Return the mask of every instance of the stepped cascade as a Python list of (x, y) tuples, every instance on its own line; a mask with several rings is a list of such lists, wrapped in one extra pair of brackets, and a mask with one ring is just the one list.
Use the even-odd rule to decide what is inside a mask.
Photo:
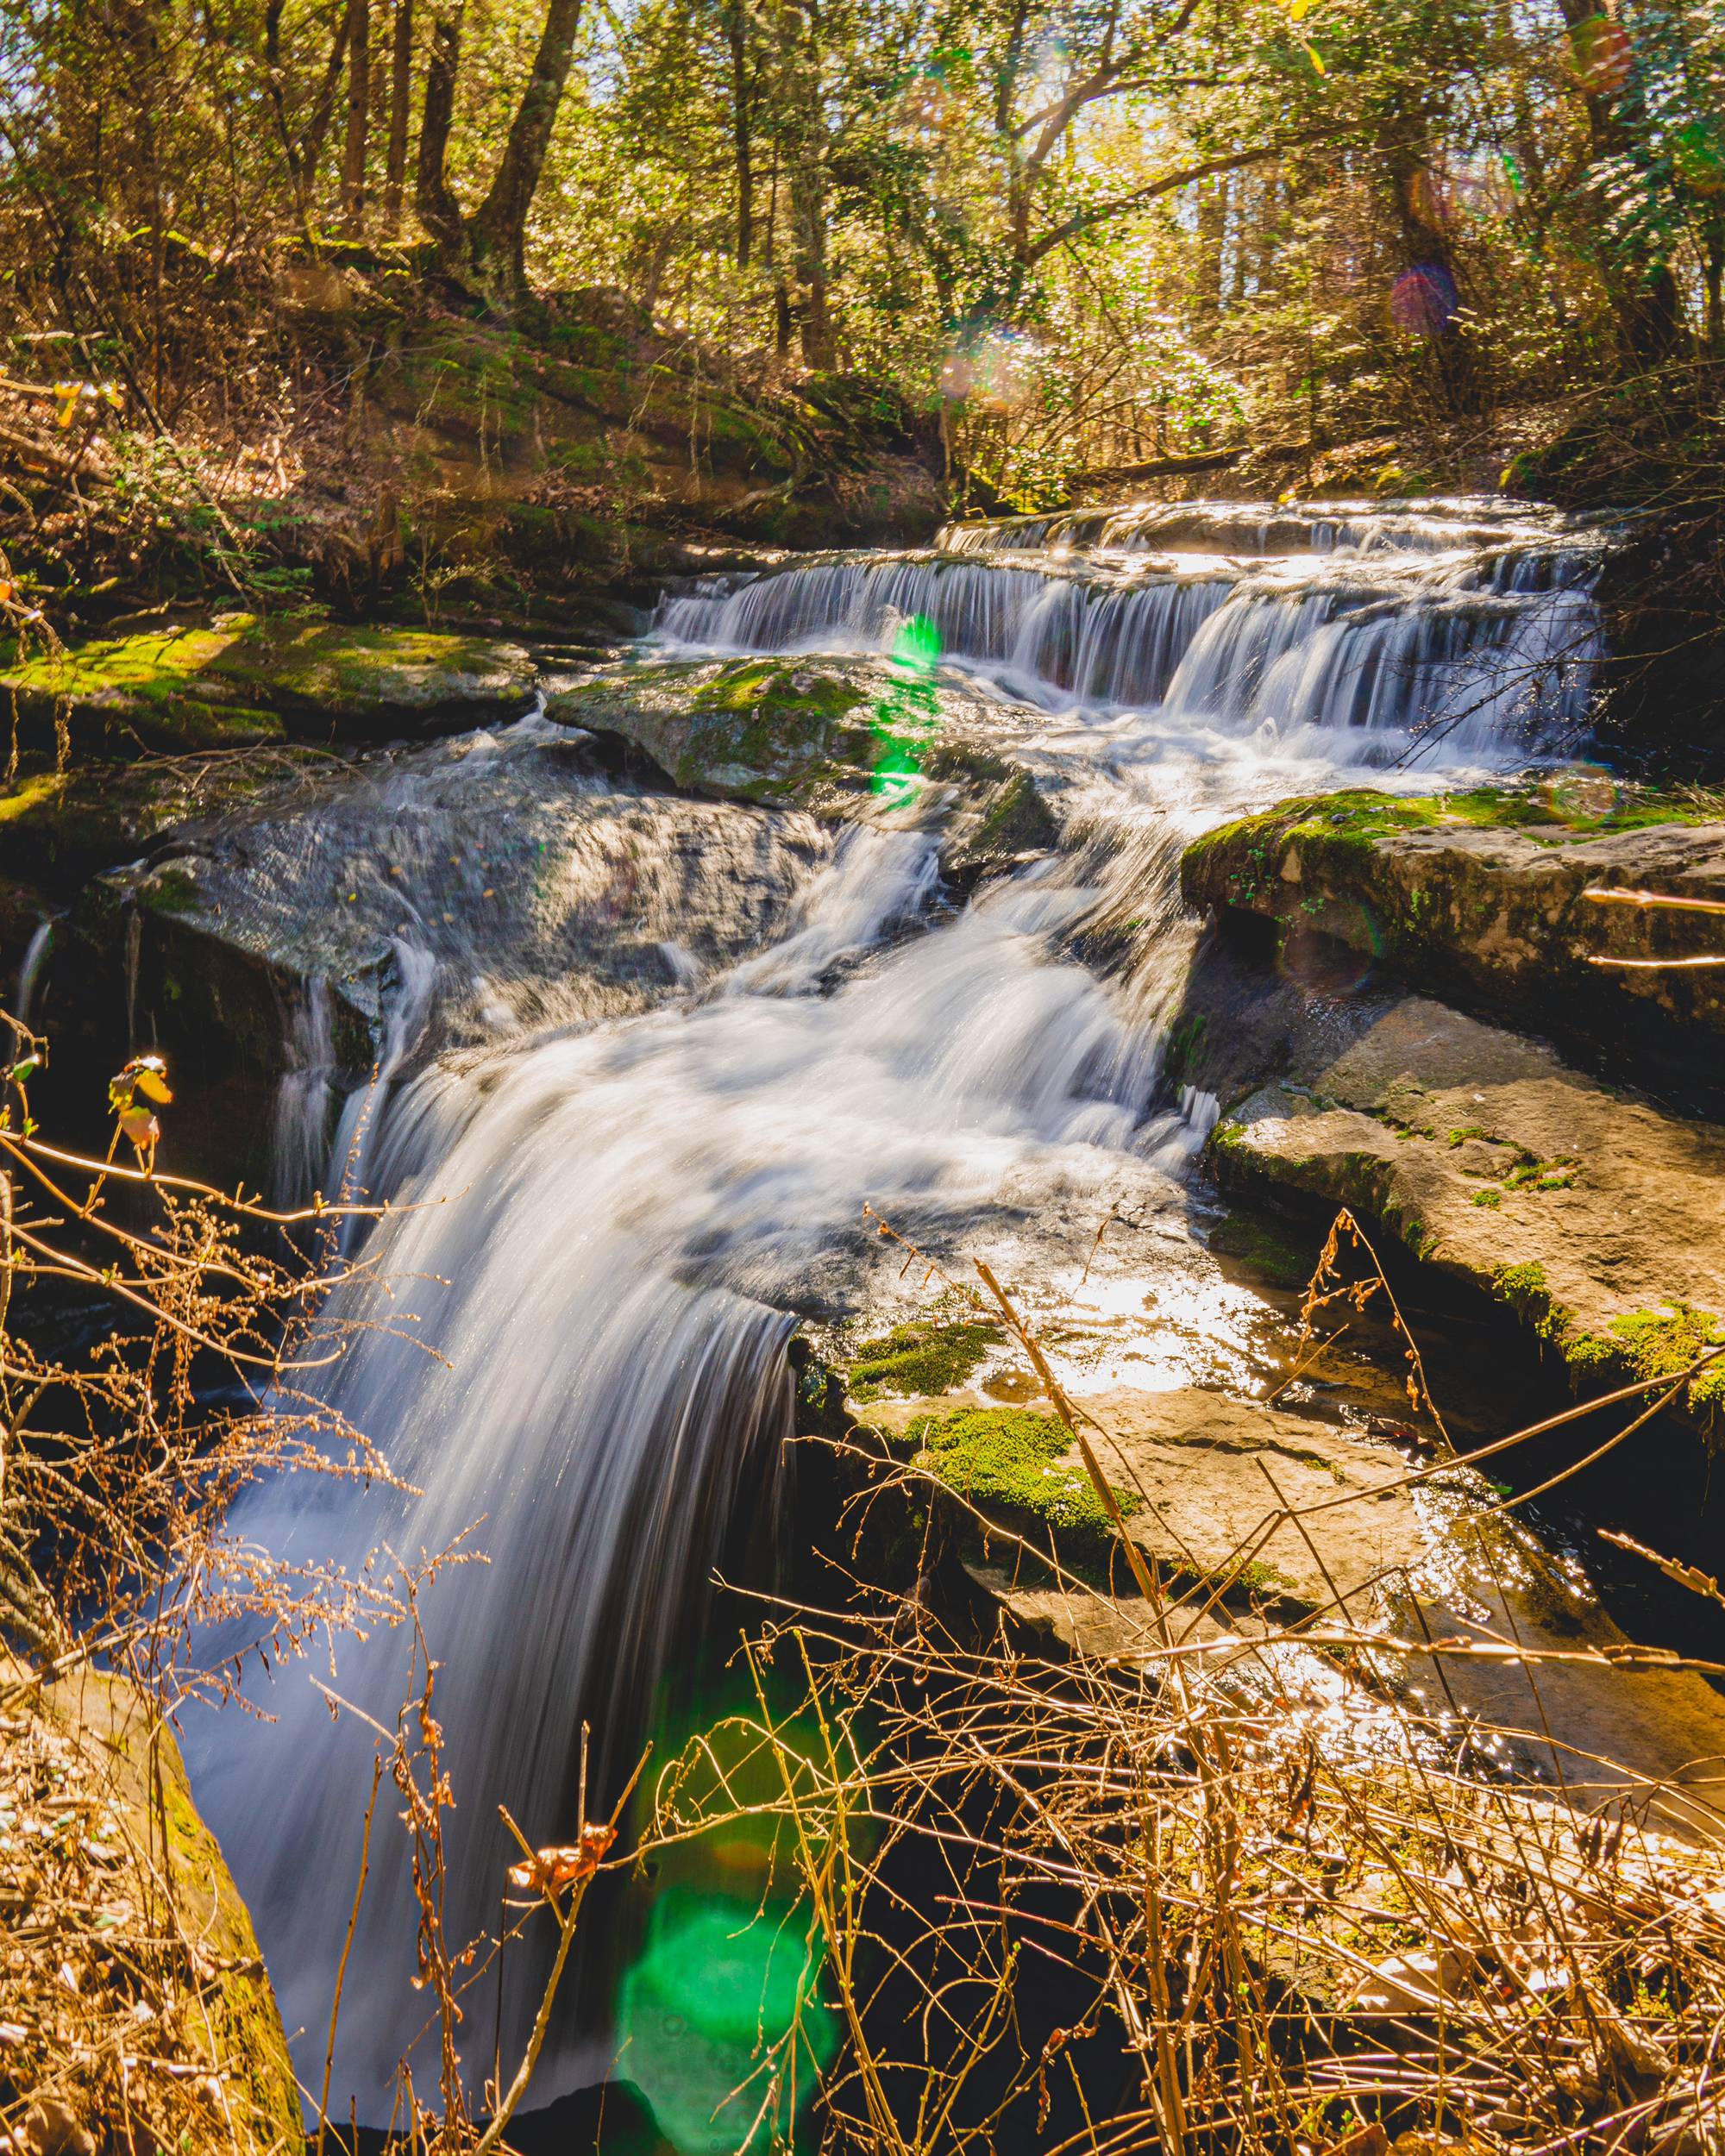
[[(331, 1401), (381, 1445), (405, 1487), (269, 1484), (242, 1499), (234, 1531), (298, 1558), (359, 1567), (381, 1545), (411, 1557), (467, 1536), (488, 1561), (450, 1567), (424, 1601), (452, 1783), (450, 1936), (492, 1923), (509, 1845), (500, 1802), (536, 1842), (565, 1839), (580, 1721), (593, 1726), (595, 1789), (606, 1802), (649, 1733), (670, 1723), (716, 1568), (768, 1564), (790, 1498), (779, 1460), (793, 1410), (787, 1344), (799, 1317), (838, 1320), (886, 1293), (865, 1202), (938, 1251), (988, 1251), (1018, 1279), (1072, 1284), (1071, 1244), (1113, 1210), (1142, 1224), (1135, 1256), (1101, 1258), (1143, 1288), (1136, 1382), (1169, 1386), (1208, 1372), (1158, 1336), (1156, 1315), (1186, 1300), (1232, 1308), (1195, 1224), (1190, 1167), (1214, 1106), (1167, 1082), (1164, 1025), (1195, 942), (1175, 881), (1180, 846), (1227, 813), (1340, 781), (1423, 791), (1473, 772), (1520, 768), (1578, 738), (1597, 642), (1598, 537), (1514, 505), (1152, 505), (950, 529), (928, 553), (834, 555), (695, 585), (665, 600), (641, 668), (700, 653), (904, 654), (981, 684), (1058, 820), (1062, 843), (963, 895), (945, 888), (914, 789), (841, 835), (767, 810), (776, 899), (630, 1007), (533, 1005), (527, 1024), (462, 989), (460, 1043), (440, 1038), (426, 1000), (460, 933), (484, 934), (476, 915), (428, 940), (405, 909), (370, 1084), (332, 1075), (327, 1013), (309, 1010), (281, 1122), (293, 1181), (323, 1151), (325, 1188), (359, 1182), (396, 1205), (365, 1244), (381, 1288), (346, 1290), (363, 1332), (330, 1382)], [(371, 1736), (289, 1664), (259, 1695), (273, 1718), (198, 1742), (198, 1788), (254, 1908), (308, 2078), (320, 2070), (328, 1995), (353, 1895)], [(336, 2083), (374, 2117), (424, 2003), (412, 1990), (412, 1901), (404, 1865), (384, 1860), (367, 1892), (338, 2037)], [(391, 1726), (407, 1670), (402, 1639), (342, 1646), (332, 1689)], [(570, 2015), (548, 2047), (540, 2088), (549, 2096), (606, 2071), (601, 2022)], [(502, 1996), (499, 2046), (513, 2057), (536, 1992), (524, 1958)], [(643, 947), (686, 943), (662, 878), (639, 906)], [(619, 813), (605, 782), (582, 780), (560, 810), (574, 833)], [(446, 780), (481, 806), (500, 758), (468, 755)], [(666, 829), (710, 812), (661, 797)]]

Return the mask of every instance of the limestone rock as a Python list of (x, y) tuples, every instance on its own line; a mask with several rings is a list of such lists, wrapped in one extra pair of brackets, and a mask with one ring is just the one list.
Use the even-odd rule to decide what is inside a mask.
[(1524, 791), (1489, 790), (1411, 800), (1364, 792), (1297, 800), (1207, 835), (1182, 859), (1182, 887), (1189, 904), (1254, 912), (1282, 923), (1288, 936), (1333, 937), (1414, 986), (1549, 1031), (1555, 1037), (1618, 1046), (1626, 1062), (1659, 1043), (1683, 1043), (1710, 1062), (1725, 1027), (1725, 966), (1598, 966), (1591, 959), (1687, 959), (1725, 953), (1725, 915), (1597, 903), (1581, 895), (1591, 888), (1642, 890), (1687, 899), (1725, 900), (1725, 821), (1705, 822), (1693, 803), (1647, 796), (1590, 773)]
[[(1417, 1257), (1507, 1302), (1553, 1345), (1589, 1388), (1682, 1369), (1713, 1338), (1725, 1339), (1725, 1127), (1672, 1115), (1569, 1069), (1546, 1047), (1422, 998), (1407, 997), (1386, 1007), (1367, 1006), (1352, 1038), (1252, 1092), (1216, 1126), (1209, 1154), (1225, 1185), (1295, 1193), (1352, 1208), (1392, 1230)], [(1710, 1420), (1725, 1407), (1725, 1360), (1698, 1376), (1687, 1395), (1690, 1413)]]

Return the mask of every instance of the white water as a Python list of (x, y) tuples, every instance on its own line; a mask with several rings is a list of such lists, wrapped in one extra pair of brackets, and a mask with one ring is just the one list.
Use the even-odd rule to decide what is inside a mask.
[[(1596, 539), (1521, 517), (1470, 525), (1452, 517), (1367, 516), (1357, 505), (1352, 517), (1182, 508), (1032, 520), (1024, 526), (955, 528), (937, 551), (898, 556), (831, 557), (665, 603), (658, 626), (668, 642), (732, 650), (891, 650), (907, 621), (921, 624), (949, 661), (979, 670), (1032, 703), (1101, 712), (1157, 708), (1233, 737), (1264, 729), (1284, 741), (1308, 727), (1324, 730), (1341, 760), (1382, 765), (1482, 761), (1538, 752), (1583, 724), (1599, 635), (1590, 590), (1601, 558)], [(1180, 550), (1151, 556), (1144, 548), (1165, 536)], [(1345, 728), (1362, 736), (1346, 746), (1334, 737)], [(1239, 553), (1221, 553), (1221, 542), (1248, 542)]]
[[(369, 1105), (350, 1106), (336, 1160), (411, 1204), (379, 1226), (372, 1248), (424, 1346), (377, 1331), (361, 1338), (333, 1380), (332, 1399), (424, 1494), (281, 1482), (246, 1496), (234, 1531), (291, 1557), (360, 1565), (381, 1544), (411, 1557), (472, 1532), (492, 1561), (446, 1573), (426, 1601), (452, 1783), (450, 1937), (494, 1925), (507, 1844), (499, 1803), (538, 1842), (566, 1838), (580, 1720), (595, 1730), (595, 1796), (607, 1802), (701, 1627), (704, 1582), (739, 1534), (769, 1532), (780, 1440), (789, 1425), (788, 1312), (852, 1307), (870, 1278), (864, 1202), (936, 1247), (982, 1249), (1032, 1275), (1063, 1263), (1127, 1199), (1171, 1299), (1215, 1277), (1186, 1228), (1185, 1172), (1214, 1105), (1163, 1094), (1160, 1028), (1190, 949), (1173, 873), (1182, 843), (1226, 812), (1346, 779), (1422, 787), (1485, 762), (1519, 764), (1580, 707), (1592, 624), (1584, 591), (1557, 568), (1515, 594), (1473, 585), (1445, 546), (1396, 554), (1377, 582), (1335, 581), (1316, 549), (1289, 570), (1214, 559), (1138, 580), (967, 557), (820, 562), (667, 607), (666, 636), (728, 647), (889, 648), (908, 613), (933, 617), (949, 650), (1021, 691), (1037, 723), (1013, 736), (1057, 795), (1069, 849), (937, 913), (935, 840), (906, 822), (856, 830), (808, 867), (789, 914), (764, 947), (657, 1010), (521, 1037), (399, 1082), (417, 1018), (412, 993), (398, 993)], [(253, 1908), (307, 2075), (319, 2071), (330, 1986), (354, 1882), (370, 1741), (291, 1664), (267, 1691), (274, 1721), (193, 1733), (199, 1792)], [(335, 2087), (373, 2116), (426, 2002), (412, 1990), (412, 1907), (405, 1871), (382, 1836), (348, 1978)], [(405, 1643), (389, 1634), (342, 1653), (338, 1689), (391, 1724), (407, 1676)], [(1072, 956), (1079, 931), (1131, 917), (1135, 962), (1106, 982)], [(536, 2086), (545, 2098), (602, 2066), (572, 2026), (555, 2034)], [(518, 1961), (504, 2009), (503, 2057), (513, 2055), (536, 1972)], [(477, 2015), (471, 2056), (490, 2065), (490, 2008)], [(302, 1069), (328, 1060), (312, 1015)], [(1385, 768), (1417, 749), (1419, 776)], [(1182, 1382), (1176, 1354), (1154, 1382)]]
[(20, 1026), (28, 1026), (38, 987), (52, 941), (53, 920), (44, 918), (32, 933), (20, 964), (15, 994), (14, 1010)]

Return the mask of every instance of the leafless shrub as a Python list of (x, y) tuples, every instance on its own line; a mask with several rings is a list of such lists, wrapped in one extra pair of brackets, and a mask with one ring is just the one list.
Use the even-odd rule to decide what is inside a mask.
[[(929, 1607), (868, 1591), (837, 1612), (775, 1605), (746, 1651), (757, 1706), (705, 1738), (659, 1781), (656, 1833), (696, 1835), (732, 1817), (741, 1758), (770, 1764), (777, 1855), (827, 1942), (825, 1990), (844, 2041), (822, 2093), (831, 2148), (983, 2150), (1006, 2134), (1091, 2156), (1165, 2152), (1383, 2153), (1393, 2134), (1484, 2150), (1702, 2153), (1725, 2139), (1725, 1850), (1703, 1829), (1681, 1835), (1655, 1827), (1660, 1789), (1644, 1782), (1595, 1814), (1465, 1763), (1452, 1736), (1402, 1698), (1395, 1715), (1314, 1713), (1312, 1674), (1365, 1702), (1408, 1659), (1490, 1652), (1537, 1674), (1544, 1657), (1512, 1641), (1405, 1640), (1320, 1616), (1289, 1624), (1213, 1617), (1201, 1594), (1178, 1595), (1128, 1546), (1135, 1595), (1104, 1588), (1045, 1548), (1041, 1559), (1074, 1604), (1104, 1603), (1137, 1644), (1051, 1655), (1005, 1621), (980, 1639)], [(1363, 1236), (1346, 1215), (1331, 1234), (1302, 1314), (1308, 1338), (1380, 1297), (1405, 1343), (1411, 1401), (1428, 1408), (1423, 1363)], [(980, 1265), (983, 1291), (1021, 1344), (1107, 1507), (1105, 1434), (1062, 1390), (1012, 1300)], [(936, 1523), (966, 1508), (905, 1463), (888, 1466), (859, 1432), (846, 1443), (875, 1472), (861, 1507), (903, 1494)], [(1612, 1396), (1628, 1410), (1669, 1399), (1688, 1372)], [(1625, 1670), (1675, 1661), (1656, 1649), (1612, 1656)], [(1440, 1457), (1410, 1481), (1455, 1471), (1440, 1425)], [(1350, 1247), (1367, 1258), (1365, 1278), (1344, 1277)], [(980, 1520), (994, 1540), (1015, 1539), (999, 1517)]]

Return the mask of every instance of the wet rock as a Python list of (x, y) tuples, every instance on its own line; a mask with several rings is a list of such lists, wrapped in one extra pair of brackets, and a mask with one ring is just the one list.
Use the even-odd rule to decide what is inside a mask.
[(279, 745), (224, 755), (154, 758), (139, 763), (28, 771), (0, 791), (0, 836), (9, 867), (46, 892), (63, 898), (76, 893), (93, 874), (144, 856), (162, 836), (191, 818), (235, 812), (301, 771), (314, 771), (329, 760), (314, 750)]
[(987, 743), (983, 726), (998, 736), (1000, 723), (975, 698), (923, 672), (881, 662), (767, 657), (724, 661), (656, 661), (612, 668), (548, 693), (546, 717), (615, 742), (684, 790), (714, 798), (805, 808), (824, 817), (873, 817), (919, 808), (944, 820), (943, 864), (965, 881), (1056, 843), (1056, 823), (1026, 769)]
[(1187, 850), (1182, 863), (1182, 893), (1193, 906), (1243, 911), (1276, 921), (1295, 944), (1322, 936), (1357, 950), (1414, 986), (1546, 1028), (1562, 1039), (1632, 1048), (1639, 1061), (1654, 1046), (1711, 1063), (1725, 1025), (1725, 966), (1596, 966), (1594, 958), (1683, 960), (1718, 953), (1725, 919), (1702, 912), (1598, 904), (1582, 895), (1592, 888), (1643, 890), (1687, 899), (1725, 899), (1725, 824), (1707, 804), (1647, 794), (1584, 773), (1530, 790), (1484, 789), (1454, 796), (1406, 800), (1364, 792), (1296, 800), (1211, 833)]
[(143, 631), (18, 661), (0, 674), (0, 693), (15, 705), (25, 744), (52, 751), (62, 730), (84, 752), (130, 757), (142, 749), (172, 754), (247, 747), (287, 737), (385, 739), (520, 715), (533, 700), (535, 668), (526, 652), (509, 643), (417, 630), (339, 624), (316, 617), (229, 614), (201, 625)]
[(829, 852), (831, 839), (811, 819), (649, 793), (599, 771), (580, 740), (535, 720), (499, 735), (480, 733), (349, 761), (311, 759), (241, 802), (177, 826), (154, 862), (100, 877), (78, 906), (77, 927), (111, 1002), (129, 1009), (133, 1035), (216, 1069), (236, 1059), (267, 1075), (292, 1063), (296, 1018), (317, 1000), (329, 1038), (319, 1050), (340, 1071), (366, 1071), (397, 1020), (423, 1048), (474, 1043), (530, 1025), (618, 1016), (682, 991), (781, 932), (800, 880)]
[[(1239, 1100), (1212, 1133), (1208, 1156), (1225, 1187), (1301, 1195), (1356, 1210), (1366, 1222), (1387, 1227), (1420, 1259), (1504, 1302), (1561, 1356), (1584, 1390), (1682, 1370), (1712, 1339), (1725, 1338), (1725, 1251), (1720, 1239), (1725, 1127), (1672, 1115), (1569, 1069), (1544, 1044), (1479, 1022), (1425, 998), (1408, 997), (1387, 1007), (1367, 1004), (1339, 1046), (1333, 1013), (1322, 1034), (1295, 1044), (1287, 1075)], [(1690, 1384), (1682, 1405), (1704, 1426), (1725, 1420), (1725, 1361)]]

